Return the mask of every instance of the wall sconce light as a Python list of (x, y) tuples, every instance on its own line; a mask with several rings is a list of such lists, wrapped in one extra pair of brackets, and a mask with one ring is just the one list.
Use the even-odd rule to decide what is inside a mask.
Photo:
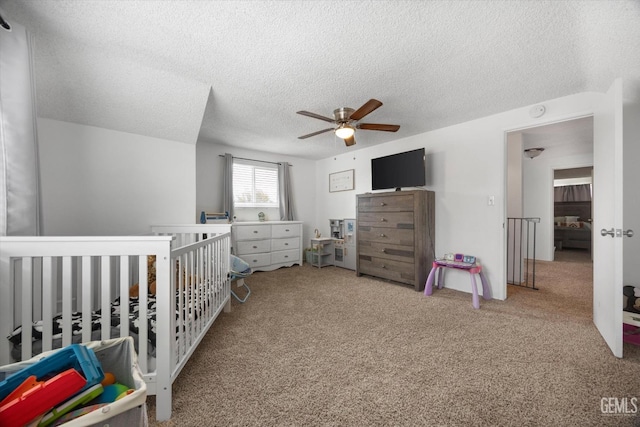
[(524, 150), (524, 154), (527, 158), (532, 159), (540, 155), (544, 150), (544, 148), (530, 148)]

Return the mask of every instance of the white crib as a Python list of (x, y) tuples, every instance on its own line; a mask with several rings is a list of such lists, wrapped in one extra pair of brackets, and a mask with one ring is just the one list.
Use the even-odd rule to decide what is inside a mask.
[[(156, 395), (156, 420), (168, 420), (171, 415), (173, 383), (220, 312), (230, 308), (229, 260), (230, 256), (230, 225), (224, 224), (158, 225), (151, 228), (155, 235), (115, 237), (0, 237), (0, 366), (17, 361), (12, 356), (12, 345), (6, 337), (19, 334), (21, 361), (39, 353), (77, 342), (101, 340), (130, 335), (136, 336), (139, 363), (150, 395)], [(135, 306), (124, 303), (119, 304), (118, 325), (112, 325), (114, 300), (131, 301), (129, 290), (134, 283), (139, 283), (139, 297)], [(148, 295), (147, 264), (148, 256), (155, 256), (156, 296)], [(62, 331), (54, 336), (54, 319), (57, 314)], [(155, 307), (148, 305), (155, 297)]]

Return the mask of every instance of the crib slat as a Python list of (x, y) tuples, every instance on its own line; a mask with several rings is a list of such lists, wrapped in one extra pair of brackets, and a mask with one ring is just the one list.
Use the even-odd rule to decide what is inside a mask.
[(139, 315), (138, 320), (139, 324), (138, 343), (138, 354), (142, 356), (139, 359), (139, 364), (143, 372), (147, 372), (148, 367), (147, 367), (148, 341), (147, 319), (148, 313), (148, 267), (147, 256), (138, 256), (138, 266), (139, 300)]
[(196, 278), (194, 277), (195, 273), (194, 269), (195, 255), (194, 251), (189, 253), (188, 274), (188, 292), (186, 296), (186, 305), (187, 339), (188, 347), (192, 346), (194, 339), (194, 335), (198, 328), (198, 321), (195, 319), (198, 307), (198, 296), (195, 291), (194, 283)]
[(21, 295), (21, 302), (22, 318), (21, 322), (22, 326), (22, 359), (25, 360), (32, 357), (32, 330), (31, 326), (33, 322), (32, 317), (32, 271), (33, 259), (30, 257), (22, 257), (22, 267), (21, 276), (22, 280)]
[(32, 260), (32, 293), (32, 311), (32, 319), (39, 319), (42, 314), (41, 307), (42, 309), (42, 291), (41, 293), (42, 285), (42, 259), (33, 257)]
[[(170, 366), (176, 366), (176, 356), (180, 351), (182, 340), (181, 322), (180, 319), (182, 314), (180, 310), (181, 303), (180, 298), (181, 292), (180, 288), (179, 269), (179, 264), (181, 261), (179, 256), (174, 256), (172, 252), (170, 260), (169, 272), (170, 270), (169, 284), (171, 291), (178, 293), (172, 296), (172, 299), (176, 301), (176, 310), (177, 316), (175, 315), (170, 316), (169, 330), (173, 333), (173, 331), (177, 331), (175, 340), (170, 340)], [(157, 286), (159, 296), (161, 292), (167, 292), (163, 289)]]
[(184, 318), (185, 315), (184, 310), (184, 292), (185, 288), (184, 283), (184, 276), (183, 271), (185, 263), (185, 256), (184, 255), (177, 258), (179, 263), (176, 266), (175, 278), (176, 282), (176, 291), (178, 292), (177, 305), (178, 318), (176, 322), (178, 330), (178, 336), (177, 361), (179, 361), (185, 350), (185, 341)]
[(85, 342), (91, 341), (92, 325), (92, 306), (93, 288), (91, 280), (92, 274), (91, 256), (82, 256), (82, 278), (79, 286), (83, 289), (82, 296), (82, 341)]
[(72, 300), (73, 296), (72, 289), (72, 266), (71, 257), (67, 256), (62, 257), (62, 332), (62, 347), (72, 344), (72, 323), (71, 319), (72, 313)]
[[(120, 256), (120, 278), (119, 282), (120, 306), (120, 336), (129, 336), (129, 286), (128, 282), (129, 272), (129, 256)], [(139, 282), (139, 290), (140, 296), (143, 292), (143, 282)]]
[(206, 256), (208, 246), (204, 246), (198, 249), (198, 259), (197, 266), (198, 270), (197, 275), (199, 277), (198, 284), (198, 292), (201, 298), (201, 307), (200, 311), (202, 312), (200, 330), (204, 329), (206, 322), (210, 315), (209, 309), (210, 305), (209, 303), (212, 296), (209, 292), (209, 283), (206, 272), (206, 267), (208, 263)]
[(53, 298), (53, 289), (54, 285), (53, 276), (53, 268), (54, 258), (50, 257), (42, 257), (42, 325), (43, 329), (42, 334), (42, 351), (47, 351), (52, 350), (52, 336), (53, 314), (54, 305), (56, 302)]
[(110, 314), (111, 310), (110, 306), (111, 298), (110, 294), (111, 276), (111, 258), (108, 256), (101, 256), (101, 279), (100, 283), (101, 293), (101, 340), (111, 339), (111, 318)]

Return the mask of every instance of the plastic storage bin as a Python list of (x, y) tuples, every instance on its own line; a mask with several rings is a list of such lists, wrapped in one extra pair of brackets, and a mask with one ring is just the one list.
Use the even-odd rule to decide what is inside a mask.
[[(116, 377), (118, 382), (134, 390), (132, 393), (103, 407), (62, 424), (66, 427), (87, 426), (148, 426), (146, 404), (147, 388), (138, 365), (133, 340), (130, 336), (103, 341), (96, 341), (84, 344), (88, 348), (92, 349), (104, 372), (110, 372)], [(54, 353), (66, 350), (62, 349), (44, 353), (26, 361), (0, 367), (0, 381), (5, 381), (11, 375), (25, 368), (35, 365), (45, 357)]]

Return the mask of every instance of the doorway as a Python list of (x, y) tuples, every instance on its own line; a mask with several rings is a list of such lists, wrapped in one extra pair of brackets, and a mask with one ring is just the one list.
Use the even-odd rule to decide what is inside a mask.
[(592, 262), (593, 234), (593, 210), (592, 206), (593, 190), (593, 167), (579, 167), (581, 168), (554, 169), (553, 194), (554, 261), (585, 262)]
[[(556, 212), (554, 183), (558, 178), (564, 184), (570, 183), (571, 179), (579, 181), (591, 180), (591, 172), (593, 168), (593, 118), (589, 116), (546, 125), (508, 132), (506, 136), (508, 165), (507, 180), (507, 217), (539, 218), (535, 239), (536, 290), (526, 290), (539, 298), (562, 302), (568, 310), (591, 321), (593, 300), (593, 282), (591, 252), (591, 202), (574, 204), (567, 203)], [(517, 286), (507, 286), (507, 298), (518, 292)], [(569, 230), (556, 234), (556, 223)], [(570, 210), (579, 206), (576, 212)], [(532, 156), (532, 150), (538, 155)]]

